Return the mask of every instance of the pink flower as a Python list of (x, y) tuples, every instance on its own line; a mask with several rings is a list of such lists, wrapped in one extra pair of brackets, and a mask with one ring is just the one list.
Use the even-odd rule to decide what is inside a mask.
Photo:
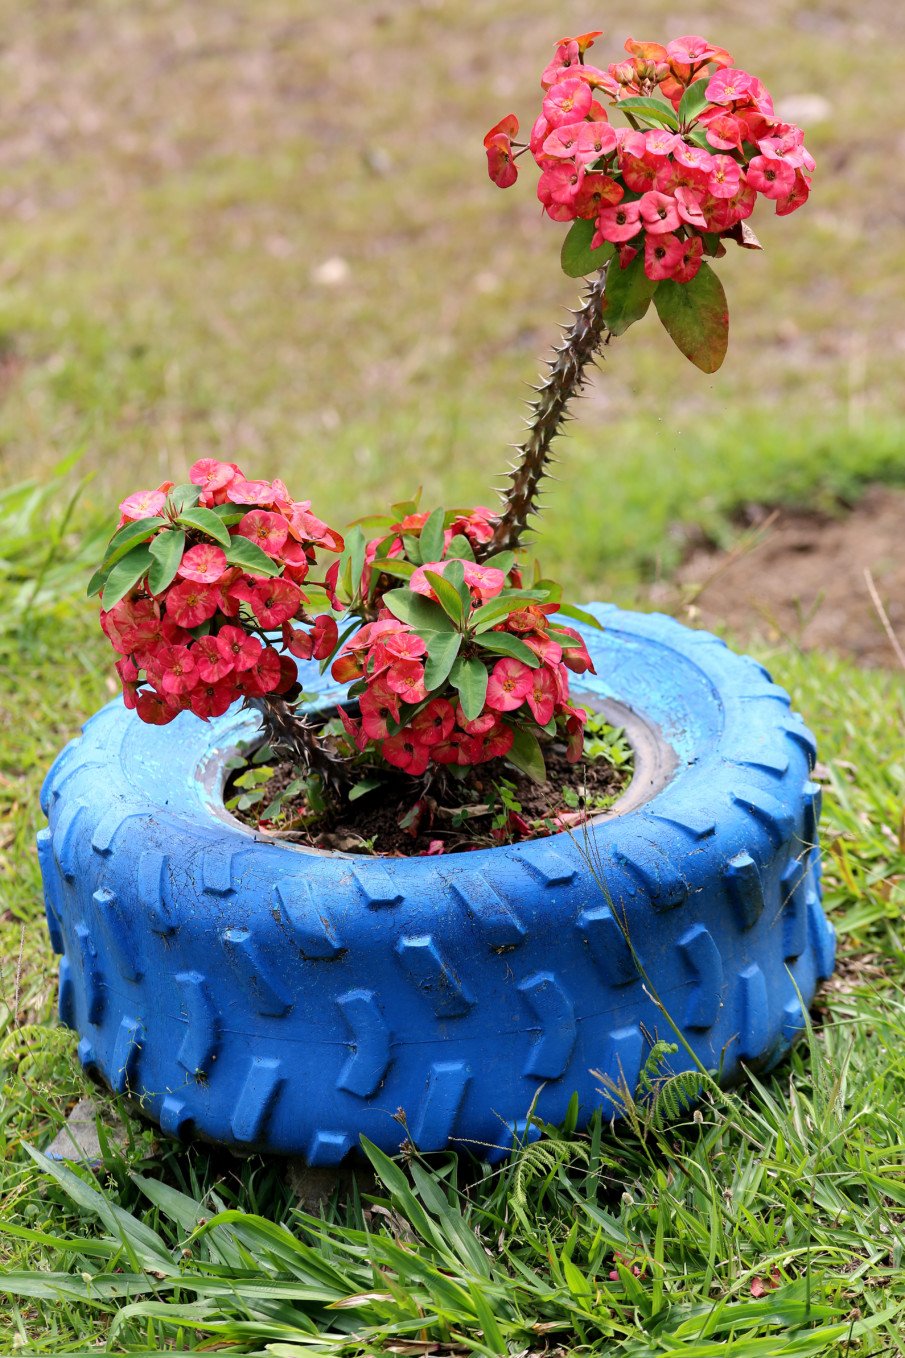
[(746, 129), (743, 120), (733, 115), (722, 112), (706, 120), (706, 140), (714, 147), (721, 150), (740, 150)]
[(675, 198), (654, 190), (643, 194), (639, 201), (640, 214), (649, 236), (674, 232), (680, 224), (680, 219)]
[(625, 192), (617, 182), (608, 176), (597, 172), (592, 172), (585, 175), (574, 201), (574, 207), (578, 216), (585, 219), (595, 219), (603, 207), (619, 203)]
[(710, 172), (711, 153), (701, 147), (695, 146), (680, 140), (674, 152), (674, 159), (682, 167), (696, 172), (699, 181), (705, 182)]
[(387, 637), (384, 643), (385, 649), (390, 655), (399, 659), (417, 659), (425, 654), (427, 647), (422, 638), (416, 633), (400, 629)]
[(658, 170), (658, 162), (652, 157), (648, 158), (646, 154), (640, 157), (630, 155), (620, 156), (620, 166), (626, 187), (632, 191), (641, 194), (653, 188), (657, 178)]
[(693, 66), (709, 61), (722, 54), (728, 56), (723, 49), (713, 46), (704, 38), (699, 35), (687, 35), (669, 42), (666, 46), (667, 55), (670, 61), (684, 65)]
[(597, 231), (592, 241), (592, 247), (597, 248), (605, 241), (622, 242), (634, 237), (642, 228), (639, 199), (603, 208), (596, 221)]
[(716, 198), (731, 198), (738, 190), (741, 172), (738, 162), (728, 155), (717, 155), (712, 158), (710, 174), (707, 187), (710, 193)]
[(160, 686), (166, 694), (183, 694), (193, 687), (197, 679), (194, 659), (189, 647), (185, 646), (161, 647), (157, 654), (157, 667), (160, 678)]
[(414, 718), (411, 724), (411, 729), (416, 738), (424, 745), (430, 747), (448, 740), (454, 726), (454, 711), (452, 705), (447, 699), (437, 698), (428, 703)]
[(585, 172), (584, 167), (573, 160), (553, 162), (542, 174), (538, 184), (538, 198), (547, 208), (557, 206), (570, 209), (570, 215), (575, 215), (571, 208), (579, 192)]
[(706, 230), (707, 224), (701, 208), (702, 192), (685, 186), (678, 186), (675, 191), (675, 199), (679, 216), (683, 222), (693, 226), (700, 230)]
[(416, 737), (410, 727), (406, 727), (394, 736), (385, 738), (381, 745), (381, 754), (388, 763), (403, 770), (413, 776), (418, 776), (426, 771), (430, 755), (429, 747), (421, 743)]
[(423, 701), (427, 696), (424, 680), (424, 668), (417, 660), (400, 660), (391, 665), (386, 673), (385, 680), (388, 688), (408, 703), (417, 703)]
[(210, 585), (197, 583), (191, 580), (185, 580), (171, 587), (166, 594), (166, 605), (167, 615), (179, 626), (190, 629), (210, 619), (217, 611), (220, 597), (217, 589)]
[(206, 684), (215, 684), (234, 669), (234, 658), (227, 644), (223, 644), (219, 636), (209, 635), (195, 641), (191, 649), (199, 677)]
[(539, 725), (545, 725), (553, 718), (556, 695), (556, 685), (548, 668), (544, 665), (531, 672), (531, 685), (526, 695), (526, 701), (535, 719)]
[(644, 264), (645, 274), (649, 279), (657, 281), (672, 277), (677, 269), (683, 266), (684, 243), (671, 233), (646, 237)]
[(505, 574), (497, 568), (464, 561), (463, 566), (465, 583), (476, 597), (483, 603), (499, 595), (503, 590), (505, 583)]
[(551, 128), (583, 119), (590, 110), (592, 99), (592, 93), (588, 85), (580, 79), (568, 77), (550, 88), (543, 102), (542, 111)]
[(572, 639), (580, 643), (579, 647), (563, 649), (563, 662), (570, 671), (580, 674), (585, 672), (596, 673), (594, 666), (584, 640), (576, 630), (570, 627), (562, 626), (561, 630)]
[(243, 671), (252, 667), (257, 661), (262, 645), (257, 638), (250, 636), (239, 627), (228, 625), (221, 628), (217, 636), (217, 642), (223, 652), (231, 661), (233, 668), (237, 671)]
[(486, 701), (487, 706), (497, 711), (510, 711), (516, 709), (522, 705), (532, 685), (532, 670), (522, 662), (513, 658), (505, 657), (497, 661), (489, 677)]
[(273, 505), (275, 497), (273, 488), (269, 482), (262, 480), (247, 480), (238, 475), (227, 487), (227, 498), (232, 502), (238, 504), (250, 504), (264, 506)]
[(797, 169), (802, 168), (813, 171), (816, 162), (803, 145), (803, 134), (800, 128), (790, 125), (788, 130), (779, 135), (762, 138), (758, 143), (761, 154), (771, 159), (783, 159), (788, 164)]
[(807, 179), (801, 170), (796, 170), (794, 185), (788, 194), (776, 200), (776, 206), (775, 210), (777, 215), (788, 215), (800, 208), (807, 200), (810, 192), (810, 187)]
[(267, 628), (279, 627), (298, 613), (301, 603), (301, 592), (297, 586), (291, 582), (280, 578), (262, 580), (255, 591), (254, 598), (250, 601), (252, 610), (262, 627)]
[(107, 612), (102, 612), (100, 618), (102, 629), (116, 650), (123, 654), (141, 649), (156, 642), (161, 632), (159, 604), (153, 598), (123, 599)]
[(752, 76), (743, 70), (729, 67), (718, 71), (709, 81), (705, 91), (706, 98), (709, 102), (720, 105), (729, 105), (737, 101), (743, 100), (750, 94), (754, 82)]
[(159, 515), (166, 505), (166, 495), (158, 490), (146, 490), (132, 494), (119, 504), (119, 508), (124, 521), (137, 521), (143, 518)]
[(786, 199), (795, 186), (795, 169), (786, 160), (759, 155), (751, 159), (747, 172), (747, 181), (750, 187), (771, 199)]
[(678, 135), (665, 129), (657, 129), (644, 132), (645, 155), (657, 159), (664, 158), (673, 152), (680, 139)]
[(222, 548), (214, 544), (202, 543), (189, 549), (183, 557), (176, 573), (181, 577), (201, 583), (214, 583), (222, 577), (227, 568), (226, 555)]
[(506, 188), (515, 183), (518, 177), (518, 168), (513, 158), (510, 137), (499, 134), (484, 143), (487, 160), (489, 177), (498, 187)]
[(238, 525), (238, 534), (253, 542), (272, 557), (278, 557), (289, 533), (287, 522), (280, 515), (265, 510), (255, 509), (245, 514)]
[(686, 283), (691, 281), (699, 271), (703, 260), (703, 242), (700, 236), (694, 235), (682, 241), (682, 255), (680, 263), (672, 274), (673, 279), (679, 283)]
[(200, 503), (205, 507), (226, 502), (226, 488), (236, 479), (245, 480), (236, 464), (222, 462), (212, 458), (204, 458), (195, 462), (189, 472), (189, 481), (201, 487)]

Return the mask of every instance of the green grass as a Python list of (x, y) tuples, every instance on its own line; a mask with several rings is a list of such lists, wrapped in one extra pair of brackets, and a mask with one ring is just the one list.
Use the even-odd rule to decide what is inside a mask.
[[(842, 969), (823, 997), (818, 1026), (775, 1074), (664, 1124), (646, 1113), (616, 1131), (555, 1129), (494, 1173), (446, 1156), (400, 1169), (379, 1160), (358, 1194), (312, 1218), (298, 1210), (280, 1163), (173, 1145), (102, 1098), (103, 1126), (113, 1131), (99, 1172), (55, 1170), (34, 1160), (85, 1087), (70, 1035), (54, 1026), (55, 962), (45, 935), (34, 841), (42, 773), (85, 716), (114, 692), (108, 651), (81, 593), (86, 564), (120, 497), (212, 452), (286, 481), (339, 524), (423, 485), (426, 503), (486, 501), (518, 428), (519, 400), (576, 289), (557, 269), (561, 229), (539, 218), (529, 178), (504, 195), (487, 182), (479, 143), (488, 124), (513, 107), (529, 124), (550, 40), (598, 21), (586, 5), (494, 0), (477, 10), (444, 0), (359, 6), (341, 41), (330, 9), (281, 1), (31, 6), (26, 19), (6, 0), (0, 346), (0, 854), (0, 1265), (0, 1352), (226, 1352), (283, 1354), (458, 1353), (622, 1353), (632, 1357), (904, 1354), (905, 1016), (904, 678), (786, 649), (761, 654), (821, 738), (825, 899), (840, 933)], [(644, 581), (677, 565), (690, 529), (728, 543), (735, 509), (749, 501), (838, 508), (870, 481), (905, 482), (897, 320), (905, 293), (894, 207), (902, 191), (895, 62), (880, 57), (900, 19), (894, 0), (803, 7), (794, 0), (702, 5), (679, 22), (661, 0), (620, 1), (602, 17), (612, 35), (657, 36), (675, 24), (712, 34), (785, 100), (818, 95), (830, 101), (822, 119), (802, 118), (819, 165), (812, 202), (791, 220), (758, 217), (764, 255), (733, 254), (720, 263), (733, 317), (729, 359), (714, 378), (691, 371), (650, 319), (613, 346), (563, 450), (537, 550), (576, 595), (630, 599)]]

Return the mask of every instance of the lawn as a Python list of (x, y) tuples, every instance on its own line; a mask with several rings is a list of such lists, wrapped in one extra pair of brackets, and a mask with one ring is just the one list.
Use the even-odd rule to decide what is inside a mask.
[[(45, 936), (35, 842), (38, 786), (54, 754), (116, 686), (82, 582), (119, 497), (211, 453), (275, 475), (338, 522), (423, 484), (426, 503), (485, 500), (518, 430), (520, 396), (577, 288), (558, 272), (559, 228), (540, 219), (527, 182), (501, 196), (484, 175), (480, 143), (487, 126), (512, 107), (528, 118), (550, 39), (601, 19), (585, 6), (490, 0), (477, 11), (445, 0), (393, 0), (357, 9), (345, 26), (313, 2), (86, 4), (6, 9), (0, 341), (0, 1243), (0, 1352), (303, 1353), (720, 1355), (905, 1355), (905, 985), (904, 675), (786, 646), (757, 651), (820, 737), (825, 899), (839, 934), (841, 965), (813, 1016), (814, 1028), (778, 1071), (731, 1093), (708, 1092), (698, 1112), (638, 1108), (620, 1127), (558, 1128), (493, 1172), (448, 1155), (398, 1166), (376, 1157), (354, 1192), (306, 1216), (280, 1163), (165, 1143), (110, 1098), (100, 1103), (111, 1138), (100, 1170), (64, 1171), (35, 1160), (84, 1086), (71, 1036), (54, 1025), (55, 961)], [(643, 0), (601, 16), (611, 34), (705, 31), (754, 68), (807, 129), (819, 165), (813, 202), (793, 219), (758, 222), (766, 252), (721, 262), (733, 319), (729, 359), (715, 378), (692, 373), (650, 321), (613, 345), (566, 445), (543, 525), (542, 560), (578, 594), (643, 600), (649, 580), (676, 567), (690, 535), (733, 542), (736, 510), (750, 501), (842, 509), (871, 481), (905, 483), (901, 381), (903, 283), (896, 226), (905, 192), (894, 117), (899, 82), (892, 53), (904, 23), (893, 1), (725, 4), (668, 11), (662, 0)]]

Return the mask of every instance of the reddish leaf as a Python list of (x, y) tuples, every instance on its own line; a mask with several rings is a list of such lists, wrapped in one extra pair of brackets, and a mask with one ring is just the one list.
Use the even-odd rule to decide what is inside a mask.
[(681, 352), (702, 371), (712, 374), (721, 366), (728, 346), (728, 313), (726, 297), (721, 283), (708, 264), (703, 263), (697, 275), (689, 283), (678, 283), (672, 280), (663, 280), (654, 295), (654, 303), (663, 325)]

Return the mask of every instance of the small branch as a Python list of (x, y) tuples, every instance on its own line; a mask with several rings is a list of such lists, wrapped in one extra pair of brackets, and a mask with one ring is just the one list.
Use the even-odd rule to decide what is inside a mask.
[(864, 575), (870, 596), (874, 606), (894, 653), (901, 667), (905, 671), (905, 653), (893, 629), (877, 589), (870, 568), (864, 567)]
[(589, 285), (584, 300), (555, 355), (548, 363), (549, 374), (536, 389), (538, 396), (531, 404), (528, 436), (517, 449), (519, 459), (509, 477), (512, 485), (502, 494), (503, 508), (490, 543), (486, 544), (479, 555), (483, 559), (497, 552), (517, 548), (530, 516), (536, 513), (540, 482), (549, 472), (551, 444), (567, 418), (569, 402), (580, 393), (588, 378), (590, 364), (609, 337), (602, 311), (606, 272), (604, 267)]

